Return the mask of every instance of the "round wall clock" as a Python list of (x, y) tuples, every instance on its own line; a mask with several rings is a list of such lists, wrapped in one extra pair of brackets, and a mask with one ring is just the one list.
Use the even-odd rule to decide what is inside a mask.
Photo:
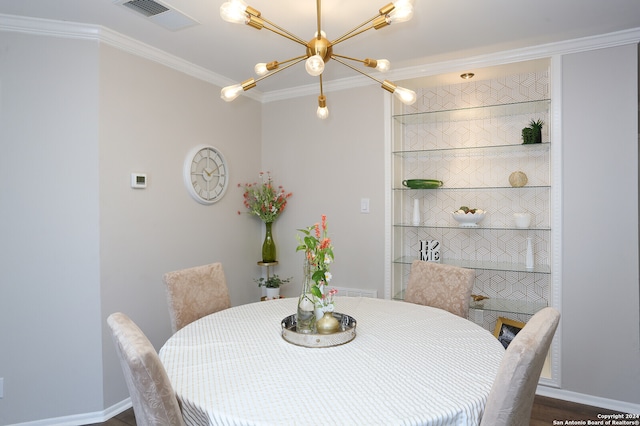
[(220, 200), (223, 196), (227, 188), (229, 179), (227, 163), (222, 153), (217, 149), (211, 146), (201, 145), (192, 149), (188, 154), (185, 160), (184, 167), (184, 181), (188, 191), (195, 200), (202, 204), (212, 204)]

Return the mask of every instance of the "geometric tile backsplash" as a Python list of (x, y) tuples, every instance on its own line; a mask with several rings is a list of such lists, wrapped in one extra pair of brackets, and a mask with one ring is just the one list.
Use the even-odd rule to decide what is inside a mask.
[[(442, 261), (477, 269), (474, 292), (491, 298), (534, 302), (546, 304), (549, 299), (551, 279), (551, 231), (550, 227), (551, 191), (549, 121), (550, 115), (549, 72), (532, 72), (484, 81), (468, 81), (458, 84), (417, 90), (418, 100), (414, 105), (401, 107), (394, 115), (393, 170), (393, 254), (392, 295), (397, 296), (406, 288), (411, 261), (419, 257), (420, 240), (435, 239), (441, 242), (440, 254)], [(488, 211), (479, 228), (460, 228), (450, 214), (463, 205)], [(542, 144), (522, 145), (521, 130), (531, 121), (544, 120)], [(441, 179), (444, 183), (440, 189), (423, 190), (409, 189), (401, 185), (404, 179)], [(498, 316), (506, 316), (523, 321), (529, 317), (515, 313), (489, 312), (479, 316), (471, 311), (470, 319), (482, 317), (481, 324), (491, 330)], [(532, 273), (524, 267), (527, 237), (533, 237), (535, 268)], [(532, 217), (530, 229), (515, 229), (513, 214), (517, 212), (529, 212)], [(509, 182), (509, 175), (515, 171), (523, 171), (529, 180), (523, 188), (513, 188)], [(414, 200), (418, 200), (421, 215), (420, 226), (411, 225)]]

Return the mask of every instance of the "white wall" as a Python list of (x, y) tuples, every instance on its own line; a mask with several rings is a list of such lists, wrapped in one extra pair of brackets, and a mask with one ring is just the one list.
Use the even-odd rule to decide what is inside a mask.
[[(0, 377), (4, 377), (4, 398), (0, 399), (0, 425), (103, 411), (129, 397), (105, 321), (110, 312), (122, 311), (134, 318), (158, 350), (171, 333), (162, 274), (167, 271), (217, 261), (223, 262), (233, 305), (258, 300), (260, 292), (251, 279), (261, 273), (255, 262), (259, 257), (262, 227), (253, 218), (236, 214), (242, 207), (242, 193), (236, 184), (255, 178), (260, 168), (260, 104), (245, 97), (230, 105), (220, 101), (217, 87), (152, 62), (97, 43), (3, 33), (0, 40), (1, 126), (0, 184), (2, 244), (0, 302)], [(212, 144), (224, 153), (230, 166), (230, 183), (226, 197), (212, 206), (203, 206), (190, 198), (183, 184), (182, 169), (188, 150), (198, 144)], [(130, 189), (130, 172), (146, 172), (150, 181), (147, 190)]]
[(638, 90), (637, 49), (636, 44), (564, 56), (562, 60), (562, 96), (563, 192), (562, 359), (562, 387), (576, 392), (640, 404), (640, 367), (638, 215)]
[(98, 163), (98, 56), (96, 43), (15, 34), (3, 32), (0, 39), (0, 286), (0, 377), (4, 377), (4, 396), (0, 401), (0, 425), (102, 409), (102, 396), (100, 293)]
[[(367, 87), (326, 94), (330, 116), (325, 122), (316, 118), (317, 96), (310, 96), (265, 104), (263, 110), (263, 168), (272, 172), (278, 184), (293, 192), (285, 212), (274, 225), (274, 237), (278, 246), (280, 264), (275, 271), (282, 276), (296, 276), (292, 284), (280, 291), (291, 296), (299, 294), (302, 276), (303, 254), (295, 252), (297, 229), (304, 228), (320, 221), (322, 214), (326, 214), (330, 233), (334, 244), (335, 263), (332, 267), (333, 285), (340, 287), (375, 289), (381, 298), (384, 293), (384, 139), (383, 128), (384, 120), (389, 120), (383, 113), (383, 97), (390, 94), (374, 85)], [(370, 214), (360, 214), (360, 198), (370, 198)]]

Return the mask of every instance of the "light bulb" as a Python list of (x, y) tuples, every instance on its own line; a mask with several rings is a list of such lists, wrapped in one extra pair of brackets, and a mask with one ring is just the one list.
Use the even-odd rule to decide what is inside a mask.
[(381, 72), (385, 72), (389, 70), (390, 68), (390, 63), (388, 60), (384, 59), (379, 59), (375, 62), (377, 62), (376, 69)]
[(309, 75), (314, 76), (319, 76), (324, 70), (324, 61), (320, 55), (316, 54), (308, 58), (305, 63), (305, 68)]
[(413, 17), (413, 0), (399, 0), (393, 3), (395, 8), (389, 13), (389, 17), (390, 23), (396, 23), (405, 22), (409, 20)]
[(222, 19), (228, 22), (235, 23), (243, 24), (247, 22), (247, 16), (246, 11), (247, 5), (241, 0), (231, 0), (222, 4), (220, 8), (220, 15)]
[(255, 65), (254, 70), (254, 71), (257, 75), (262, 76), (268, 73), (267, 64), (265, 63), (259, 63)]
[(416, 102), (417, 97), (415, 92), (411, 90), (401, 87), (397, 86), (393, 93), (402, 103), (406, 105), (410, 105)]
[(317, 109), (316, 113), (318, 118), (323, 120), (329, 117), (329, 111), (327, 107), (320, 107), (320, 105)]
[(221, 90), (221, 98), (227, 102), (234, 101), (232, 100), (236, 99), (243, 90), (242, 84), (237, 84), (225, 87)]
[[(326, 34), (324, 30), (321, 30), (320, 33), (322, 38), (326, 38)], [(316, 30), (314, 33), (314, 38), (317, 38), (318, 37), (318, 33)]]

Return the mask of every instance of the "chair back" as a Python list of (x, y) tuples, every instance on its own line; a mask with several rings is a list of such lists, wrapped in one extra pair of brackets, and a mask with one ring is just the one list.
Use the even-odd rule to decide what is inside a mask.
[(118, 312), (109, 316), (107, 320), (120, 361), (131, 398), (137, 425), (142, 426), (184, 426), (182, 415), (176, 396), (166, 372), (155, 349), (142, 331), (127, 315)]
[(488, 398), (481, 421), (481, 426), (525, 426), (529, 425), (535, 394), (542, 369), (553, 337), (559, 322), (560, 314), (555, 308), (547, 307), (535, 314), (515, 337), (507, 348)]
[(224, 271), (221, 263), (209, 264), (166, 273), (163, 278), (166, 288), (172, 329), (174, 333), (190, 323), (207, 315), (231, 307), (230, 300)]
[(451, 265), (416, 260), (412, 264), (404, 300), (408, 302), (440, 308), (448, 311), (464, 318), (468, 317), (470, 300), (475, 278), (475, 271)]

